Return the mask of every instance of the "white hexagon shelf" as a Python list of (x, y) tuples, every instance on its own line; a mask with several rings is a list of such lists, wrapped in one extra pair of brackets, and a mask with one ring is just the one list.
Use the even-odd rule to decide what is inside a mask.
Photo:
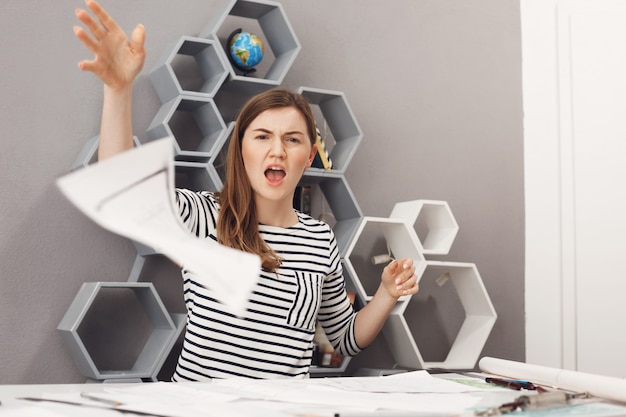
[[(361, 238), (365, 240), (382, 239), (386, 242), (386, 247), (382, 254), (378, 252), (372, 253), (367, 249), (366, 258), (372, 270), (375, 270), (372, 259), (381, 255), (389, 255), (390, 259), (385, 260), (384, 264), (388, 263), (391, 259), (412, 258), (415, 266), (415, 274), (419, 279), (425, 267), (425, 261), (422, 251), (421, 245), (413, 228), (403, 220), (375, 217), (363, 217), (345, 253), (344, 262), (347, 273), (356, 287), (357, 295), (364, 302), (371, 300), (380, 283), (380, 273), (365, 274), (357, 272), (355, 268), (356, 260), (352, 258), (362, 254), (358, 254)], [(402, 305), (402, 301), (409, 296), (400, 297), (397, 308)]]
[[(234, 18), (239, 21), (241, 28), (258, 36), (263, 40), (265, 48), (263, 60), (259, 66), (268, 66), (267, 70), (263, 70), (261, 75), (254, 74), (247, 76), (240, 74), (231, 64), (228, 84), (236, 85), (239, 90), (244, 91), (249, 89), (252, 94), (259, 91), (259, 86), (264, 85), (271, 87), (280, 85), (291, 67), (301, 48), (300, 44), (288, 20), (280, 3), (269, 1), (231, 0), (226, 5), (223, 12), (213, 13), (214, 19), (207, 24), (199, 36), (220, 41), (220, 45), (228, 39), (220, 40), (220, 36), (224, 37), (223, 31), (232, 32), (232, 28), (227, 28), (227, 19)], [(228, 57), (226, 47), (222, 46), (223, 55)]]
[(216, 105), (212, 99), (200, 97), (190, 98), (183, 96), (179, 96), (162, 105), (147, 130), (147, 136), (150, 140), (154, 140), (169, 136), (174, 138), (175, 154), (175, 159), (193, 162), (203, 162), (209, 160), (226, 129), (225, 124)]
[[(344, 94), (340, 92), (304, 87), (300, 87), (298, 92), (304, 96), (311, 105), (313, 111), (318, 114), (316, 121), (322, 137), (325, 141), (333, 166), (333, 171), (344, 173), (347, 168), (363, 137), (362, 132)], [(306, 171), (314, 172), (315, 170), (325, 172), (320, 168), (310, 168)]]
[[(71, 166), (71, 171), (81, 168), (86, 167), (91, 164), (97, 162), (97, 158), (99, 142), (99, 134), (86, 142), (81, 151), (74, 162)], [(141, 145), (141, 144), (136, 136), (133, 137), (134, 146), (137, 147)]]
[(229, 72), (228, 64), (224, 61), (220, 48), (215, 41), (208, 39), (183, 36), (167, 50), (157, 63), (149, 75), (162, 104), (180, 95), (195, 97), (201, 97), (205, 96), (212, 97), (216, 93), (228, 76)]
[[(383, 331), (387, 340), (393, 341), (389, 345), (397, 364), (403, 367), (429, 369), (435, 368), (450, 369), (473, 369), (497, 318), (497, 315), (475, 265), (471, 263), (426, 261), (426, 266), (420, 281), (421, 285), (434, 283), (438, 286), (442, 286), (452, 284), (461, 306), (445, 306), (446, 314), (455, 307), (459, 307), (461, 318), (460, 328), (453, 330), (455, 335), (445, 359), (437, 361), (425, 361), (420, 352), (417, 341), (423, 338), (428, 338), (429, 334), (416, 334), (412, 329), (412, 324), (421, 319), (417, 313), (415, 317), (406, 317), (407, 312), (413, 311), (408, 304), (422, 302), (419, 292), (401, 304), (388, 318)], [(430, 320), (428, 326), (432, 327), (434, 321)]]
[(459, 229), (458, 225), (447, 202), (443, 201), (429, 200), (415, 200), (396, 203), (389, 217), (403, 219), (408, 223), (413, 225), (423, 246), (423, 253), (426, 255), (444, 255), (448, 253)]
[[(97, 380), (131, 380), (139, 378), (151, 378), (158, 373), (160, 365), (169, 351), (172, 341), (179, 335), (179, 330), (164, 306), (151, 283), (121, 282), (92, 282), (83, 284), (57, 328), (69, 352), (81, 373), (86, 377)], [(107, 337), (113, 334), (120, 325), (118, 316), (107, 319), (100, 314), (92, 314), (92, 309), (111, 301), (111, 299), (120, 300), (128, 304), (134, 304), (135, 313), (128, 316), (129, 323), (141, 323), (141, 318), (150, 327), (148, 336), (137, 335), (137, 339), (124, 341), (125, 345), (117, 346), (117, 350), (125, 354), (136, 349), (139, 344), (140, 349), (131, 366), (123, 366), (116, 357), (108, 358), (104, 367), (101, 360), (95, 360), (93, 339)], [(110, 354), (115, 356), (115, 351)]]

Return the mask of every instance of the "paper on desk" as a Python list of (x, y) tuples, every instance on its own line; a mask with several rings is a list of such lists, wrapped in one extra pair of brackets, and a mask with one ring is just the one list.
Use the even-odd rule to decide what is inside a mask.
[(175, 209), (174, 190), (173, 146), (171, 138), (165, 138), (139, 147), (67, 175), (57, 180), (57, 184), (65, 196), (88, 217), (105, 229), (150, 247), (184, 268), (193, 272), (202, 285), (213, 290), (220, 301), (232, 308), (234, 313), (241, 315), (251, 292), (258, 279), (260, 268), (260, 260), (258, 256), (222, 246), (209, 239), (199, 239), (184, 228), (181, 220)]
[[(297, 380), (253, 380), (241, 378), (234, 378), (215, 381), (207, 388), (212, 389), (217, 386), (226, 387), (238, 393), (249, 402), (260, 399), (283, 404), (280, 408), (284, 411), (309, 408), (313, 405), (320, 411), (312, 414), (327, 415), (320, 410), (349, 411), (368, 413), (384, 410), (407, 412), (455, 415), (477, 404), (480, 398), (458, 391), (452, 387), (446, 389), (433, 378), (435, 388), (428, 387), (426, 382), (419, 382), (420, 388), (416, 390), (408, 389), (405, 385), (407, 381), (402, 383), (404, 389), (397, 386), (387, 392), (376, 392), (373, 387), (380, 384), (386, 377), (369, 377), (370, 381), (352, 384), (353, 377), (320, 378)], [(411, 380), (422, 379), (421, 374), (414, 374)]]
[(375, 378), (371, 377), (327, 378), (322, 379), (320, 383), (341, 389), (351, 391), (355, 391), (385, 393), (458, 393), (476, 391), (482, 390), (477, 388), (459, 383), (448, 379), (434, 377), (425, 370), (418, 370), (416, 371), (404, 372)]
[(217, 415), (254, 417), (291, 417), (310, 411), (319, 416), (333, 416), (337, 412), (355, 412), (370, 413), (383, 410), (406, 413), (408, 412), (456, 415), (476, 405), (480, 398), (463, 393), (380, 393), (347, 391), (324, 385), (320, 379), (298, 380), (289, 379), (253, 380), (246, 378), (233, 378), (204, 383), (181, 383), (161, 382), (128, 387), (114, 386), (119, 384), (113, 384), (102, 392), (94, 393), (98, 397), (122, 403), (117, 409), (122, 410), (149, 413), (172, 417), (209, 417)]

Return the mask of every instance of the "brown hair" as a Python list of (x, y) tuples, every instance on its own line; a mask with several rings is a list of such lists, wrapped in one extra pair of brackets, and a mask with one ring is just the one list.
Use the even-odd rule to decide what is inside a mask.
[(282, 261), (260, 236), (258, 230), (258, 222), (253, 191), (243, 163), (242, 150), (242, 142), (245, 131), (256, 117), (266, 110), (290, 107), (296, 108), (304, 116), (311, 144), (315, 145), (316, 133), (316, 126), (313, 114), (309, 104), (303, 96), (285, 89), (272, 89), (252, 97), (243, 107), (238, 116), (230, 139), (226, 167), (226, 176), (223, 190), (217, 195), (221, 206), (217, 224), (217, 239), (219, 243), (240, 250), (259, 255), (264, 270), (274, 272), (279, 266)]

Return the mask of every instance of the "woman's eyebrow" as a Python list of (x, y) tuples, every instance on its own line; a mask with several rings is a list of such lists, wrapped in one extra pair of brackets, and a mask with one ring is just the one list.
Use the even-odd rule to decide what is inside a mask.
[[(297, 130), (292, 130), (294, 131), (289, 131), (284, 133), (284, 135), (303, 135), (305, 134), (301, 131)], [(256, 128), (252, 131), (266, 133), (271, 134), (274, 132), (270, 130), (265, 128)]]
[(291, 131), (285, 132), (285, 135), (304, 135), (304, 133), (298, 130), (295, 130)]

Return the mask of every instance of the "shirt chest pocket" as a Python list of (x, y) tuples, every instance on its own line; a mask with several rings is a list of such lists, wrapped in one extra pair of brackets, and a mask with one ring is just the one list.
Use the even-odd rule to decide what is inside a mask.
[(287, 323), (291, 326), (303, 329), (314, 330), (318, 311), (321, 303), (321, 299), (323, 280), (324, 276), (320, 274), (301, 272), (295, 272), (296, 286), (296, 290), (292, 305), (287, 314)]

